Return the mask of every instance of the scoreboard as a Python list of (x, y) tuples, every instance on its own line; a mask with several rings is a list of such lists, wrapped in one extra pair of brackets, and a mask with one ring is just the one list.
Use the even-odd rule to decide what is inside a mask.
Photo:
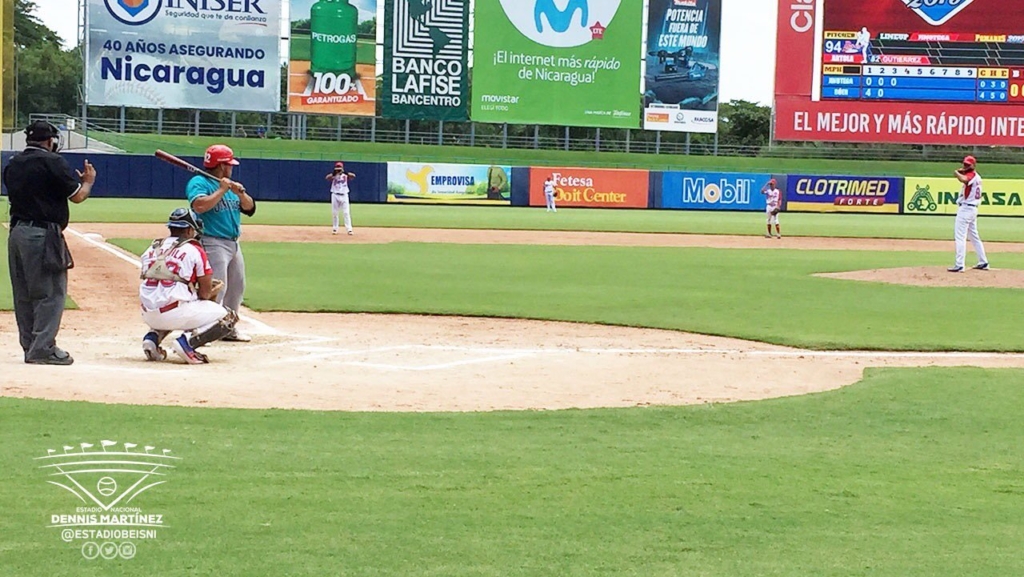
[[(885, 54), (886, 43), (881, 41), (863, 42), (854, 41), (858, 33), (841, 31), (826, 31), (824, 35), (820, 95), (823, 100), (845, 100), (999, 104), (1024, 103), (1024, 66), (994, 66), (990, 63), (999, 50), (990, 46), (1007, 43), (1008, 36), (964, 35), (880, 34), (879, 40), (887, 37), (897, 40), (892, 44), (899, 49), (897, 54)], [(936, 62), (956, 60), (956, 67)], [(977, 65), (965, 65), (972, 60), (977, 60)]]

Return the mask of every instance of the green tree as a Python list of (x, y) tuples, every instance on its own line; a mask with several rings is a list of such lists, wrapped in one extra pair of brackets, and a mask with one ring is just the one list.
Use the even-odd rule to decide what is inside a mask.
[(357, 35), (368, 37), (375, 37), (376, 33), (377, 21), (375, 17), (372, 19), (358, 23)]
[(15, 45), (19, 48), (37, 47), (48, 44), (60, 47), (61, 40), (57, 33), (43, 24), (34, 13), (39, 7), (30, 0), (15, 0), (14, 26), (15, 30)]
[(15, 26), (16, 64), (18, 116), (23, 123), (31, 113), (53, 113), (74, 114), (77, 108), (79, 83), (82, 76), (82, 63), (77, 49), (62, 50), (58, 33), (41, 23), (35, 14), (37, 5), (29, 0), (15, 0)]
[(732, 146), (760, 147), (766, 145), (770, 139), (771, 121), (771, 108), (742, 100), (735, 100), (720, 105), (720, 145)]

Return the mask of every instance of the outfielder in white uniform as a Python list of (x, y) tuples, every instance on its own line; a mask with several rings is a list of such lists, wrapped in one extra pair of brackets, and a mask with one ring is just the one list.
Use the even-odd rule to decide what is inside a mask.
[(348, 235), (354, 235), (351, 220), (349, 193), (349, 181), (355, 179), (356, 174), (344, 171), (344, 164), (338, 161), (335, 165), (334, 171), (326, 176), (326, 180), (331, 181), (331, 193), (333, 220), (333, 234), (338, 234), (339, 230), (339, 213), (343, 214), (344, 224)]
[(556, 194), (553, 177), (549, 176), (544, 184), (544, 191), (547, 209), (548, 212), (558, 212), (555, 203), (555, 198)]
[(781, 191), (777, 187), (776, 179), (772, 179), (762, 188), (761, 192), (766, 198), (766, 207), (767, 231), (764, 238), (773, 238), (772, 226), (774, 223), (777, 239), (782, 238), (778, 215), (778, 212), (781, 211), (782, 195)]
[(181, 335), (171, 342), (171, 349), (188, 364), (204, 364), (210, 360), (195, 349), (230, 335), (238, 319), (236, 314), (215, 301), (219, 287), (214, 286), (213, 271), (206, 253), (197, 238), (202, 228), (201, 221), (193, 211), (181, 207), (172, 213), (167, 224), (171, 234), (168, 238), (155, 240), (141, 258), (142, 281), (139, 292), (142, 309), (142, 318), (151, 330), (143, 339), (143, 350), (149, 361), (163, 361), (168, 354), (159, 344), (173, 331), (182, 331)]
[(956, 261), (954, 266), (948, 269), (949, 272), (958, 273), (963, 272), (965, 266), (967, 238), (971, 240), (978, 259), (978, 264), (973, 268), (977, 270), (988, 270), (989, 266), (983, 243), (979, 235), (977, 227), (978, 208), (982, 200), (982, 179), (976, 170), (976, 159), (972, 156), (967, 156), (963, 162), (963, 167), (955, 171), (955, 176), (963, 185), (962, 191), (958, 198), (958, 209), (955, 224), (955, 241)]

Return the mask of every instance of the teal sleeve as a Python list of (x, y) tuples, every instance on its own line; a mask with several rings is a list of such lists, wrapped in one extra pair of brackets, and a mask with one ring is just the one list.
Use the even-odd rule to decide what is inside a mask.
[(200, 197), (209, 195), (217, 189), (210, 180), (203, 177), (198, 177), (198, 176), (191, 179), (188, 183), (186, 189), (186, 196), (190, 205), (195, 200)]

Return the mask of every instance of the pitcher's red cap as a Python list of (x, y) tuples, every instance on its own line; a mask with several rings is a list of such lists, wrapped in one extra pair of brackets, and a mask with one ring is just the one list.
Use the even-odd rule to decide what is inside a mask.
[(964, 158), (963, 162), (964, 164), (968, 164), (972, 166), (976, 166), (976, 158), (973, 156), (968, 156)]
[(232, 149), (225, 145), (214, 145), (207, 148), (204, 158), (204, 168), (214, 168), (222, 164), (229, 164), (233, 166), (238, 166), (239, 162), (234, 156)]
[(336, 162), (335, 166), (336, 170), (338, 168), (344, 168), (344, 164), (341, 162)]

